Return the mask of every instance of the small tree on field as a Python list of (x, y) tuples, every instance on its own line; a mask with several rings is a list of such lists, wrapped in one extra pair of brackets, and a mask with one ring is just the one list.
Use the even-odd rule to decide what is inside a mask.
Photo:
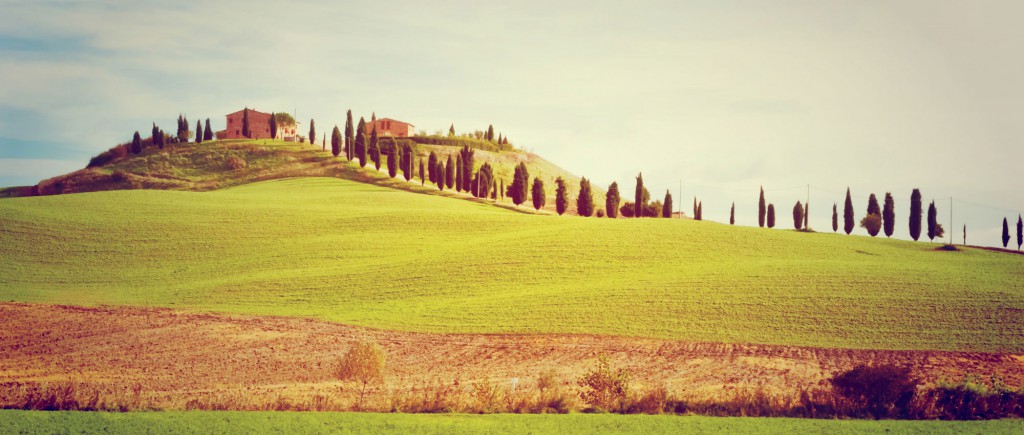
[(140, 154), (142, 150), (142, 143), (140, 135), (138, 131), (134, 133), (131, 150), (133, 154)]
[(832, 227), (834, 232), (838, 232), (838, 220), (837, 205), (835, 202), (833, 207), (832, 222)]
[(363, 403), (363, 399), (369, 385), (383, 383), (386, 357), (384, 351), (374, 342), (358, 342), (342, 358), (338, 373), (340, 380), (354, 382), (360, 385), (359, 408)]
[(910, 202), (909, 221), (909, 229), (910, 235), (914, 241), (919, 240), (921, 233), (922, 209), (922, 197), (919, 189), (913, 189)]
[(606, 214), (609, 218), (616, 218), (618, 215), (620, 199), (617, 182), (613, 182), (609, 187), (606, 194), (606, 202), (605, 206)]
[(766, 202), (764, 194), (763, 185), (760, 190), (759, 202), (758, 213), (758, 219), (759, 227), (765, 227), (766, 211)]
[(868, 214), (861, 220), (860, 225), (861, 227), (866, 229), (871, 236), (874, 237), (878, 234), (882, 226), (882, 219), (880, 215), (874, 214)]
[(451, 155), (449, 155), (445, 166), (444, 175), (444, 181), (446, 188), (451, 189), (455, 186), (456, 170), (456, 165)]
[(768, 204), (766, 220), (767, 220), (767, 228), (774, 228), (775, 224), (775, 209), (773, 204)]
[(341, 149), (341, 142), (342, 138), (341, 133), (337, 125), (333, 128), (331, 140), (332, 146), (332, 155), (335, 157), (339, 156)]
[(803, 214), (804, 210), (802, 204), (798, 200), (793, 208), (793, 212), (794, 228), (799, 231), (802, 227), (804, 218)]
[(735, 223), (735, 203), (733, 202), (731, 206), (730, 213), (730, 225), (734, 225)]
[(559, 215), (562, 215), (567, 210), (568, 200), (568, 194), (564, 179), (561, 177), (556, 178), (556, 210)]
[(882, 214), (884, 232), (887, 237), (891, 237), (894, 232), (895, 222), (894, 200), (891, 193), (887, 192), (885, 196)]
[(672, 197), (669, 190), (666, 190), (666, 194), (663, 203), (662, 211), (661, 213), (663, 218), (672, 218)]
[(580, 397), (583, 402), (599, 410), (608, 411), (623, 411), (630, 393), (631, 372), (621, 368), (616, 370), (612, 369), (607, 356), (601, 353), (598, 357), (597, 366), (583, 375), (577, 380), (577, 384), (580, 388)]
[(536, 210), (539, 210), (545, 206), (546, 200), (546, 195), (543, 182), (539, 177), (534, 177), (531, 193), (532, 195), (532, 203)]
[(581, 178), (580, 185), (580, 190), (577, 199), (577, 213), (579, 216), (588, 217), (592, 216), (594, 209), (590, 181), (585, 178)]
[(645, 190), (643, 184), (642, 173), (639, 173), (636, 179), (635, 199), (634, 204), (634, 208), (637, 212), (633, 213), (635, 217), (642, 217), (643, 215), (642, 211), (646, 205), (647, 201), (643, 198), (643, 194)]
[[(1010, 222), (1007, 221), (1007, 218), (1002, 218), (1002, 248), (1006, 248), (1010, 243)], [(137, 137), (137, 132), (136, 135)]]
[(854, 228), (854, 212), (851, 193), (849, 187), (846, 194), (846, 198), (844, 206), (844, 230), (848, 236), (853, 230)]

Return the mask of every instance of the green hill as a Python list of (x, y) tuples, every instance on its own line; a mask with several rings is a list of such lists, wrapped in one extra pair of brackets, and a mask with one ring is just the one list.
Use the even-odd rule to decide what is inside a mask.
[[(129, 190), (0, 200), (0, 300), (86, 305), (108, 304), (174, 307), (197, 310), (313, 317), (372, 327), (431, 332), (543, 332), (613, 334), (711, 341), (788, 344), (820, 347), (1024, 351), (1024, 257), (971, 249), (958, 252), (937, 252), (933, 244), (831, 234), (739, 227), (677, 219), (606, 219), (527, 215), (480, 203), (448, 199), (333, 178), (298, 178), (249, 184), (215, 191)], [(220, 175), (190, 175), (201, 188), (223, 187)]]
[[(447, 188), (443, 193), (429, 183), (421, 187), (418, 177), (407, 183), (401, 173), (394, 180), (387, 175), (386, 159), (382, 158), (382, 172), (375, 169), (372, 163), (363, 168), (352, 162), (333, 156), (321, 146), (268, 140), (221, 140), (201, 143), (173, 144), (161, 149), (148, 147), (139, 155), (127, 154), (109, 163), (45, 180), (38, 184), (38, 192), (44, 195), (130, 189), (154, 189), (208, 191), (259, 181), (295, 177), (323, 176), (347, 179), (417, 192), (471, 198), (469, 194), (457, 194)], [(569, 181), (570, 192), (578, 191), (579, 177), (534, 154), (516, 150), (496, 151), (478, 149), (474, 152), (476, 169), (489, 162), (494, 169), (496, 178), (510, 182), (516, 165), (525, 161), (532, 177), (539, 176), (545, 180), (548, 202), (546, 209), (554, 212), (555, 178), (560, 176)], [(458, 153), (459, 147), (421, 144), (416, 146), (417, 155), (426, 161), (429, 154), (434, 151), (442, 160)], [(27, 194), (31, 189), (11, 188), (0, 192), (0, 198), (18, 193)], [(603, 203), (605, 191), (595, 188), (595, 203)], [(498, 197), (496, 204), (514, 207), (510, 200)], [(570, 214), (575, 210), (575, 196), (571, 196)], [(519, 208), (533, 210), (528, 202)]]

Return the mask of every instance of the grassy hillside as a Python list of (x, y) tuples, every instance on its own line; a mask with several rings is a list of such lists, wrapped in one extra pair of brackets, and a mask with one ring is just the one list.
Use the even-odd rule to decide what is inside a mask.
[[(357, 163), (334, 157), (321, 146), (268, 140), (221, 140), (209, 142), (167, 145), (164, 149), (148, 148), (138, 155), (130, 154), (107, 165), (85, 169), (39, 182), (39, 189), (43, 195), (129, 189), (160, 189), (202, 191), (214, 190), (253, 182), (292, 177), (320, 176), (342, 178), (407, 190), (467, 198), (471, 196), (446, 189), (443, 193), (431, 184), (421, 187), (418, 177), (407, 183), (401, 173), (394, 180), (387, 175), (386, 159), (382, 158), (382, 173), (370, 163), (362, 170)], [(485, 163), (491, 163), (497, 178), (510, 182), (516, 165), (525, 161), (532, 177), (538, 176), (545, 180), (548, 201), (547, 210), (554, 211), (555, 178), (561, 176), (567, 180), (570, 192), (578, 192), (579, 178), (537, 155), (520, 151), (493, 151), (477, 150), (475, 154), (476, 169)], [(448, 155), (457, 155), (460, 148), (440, 145), (417, 145), (417, 155), (426, 161), (432, 151), (445, 161)], [(24, 188), (0, 190), (0, 198), (28, 192)], [(595, 202), (604, 203), (604, 189), (595, 188)], [(511, 200), (499, 198), (498, 204), (512, 206)], [(571, 199), (570, 213), (575, 211), (574, 194)], [(520, 208), (534, 210), (527, 203)], [(418, 172), (418, 163), (413, 169)]]
[(137, 433), (141, 432), (160, 433), (292, 433), (379, 433), (390, 432), (432, 434), (525, 433), (733, 433), (906, 433), (953, 434), (970, 432), (985, 433), (1014, 433), (1024, 429), (1024, 423), (1018, 420), (972, 421), (886, 421), (759, 418), (683, 417), (673, 416), (597, 414), (543, 415), (463, 415), (263, 412), (153, 412), (113, 413), (20, 411), (0, 410), (0, 430), (12, 433), (63, 433), (70, 432)]
[(452, 200), (337, 179), (306, 178), (266, 182), (209, 192), (134, 190), (0, 200), (0, 300), (89, 305), (102, 304), (157, 306), (244, 313), (307, 316), (373, 327), (432, 332), (550, 332), (615, 334), (699, 340), (858, 348), (1022, 351), (1024, 343), (1024, 257), (979, 250), (937, 252), (932, 244), (729, 226), (714, 223), (663, 219), (618, 220), (526, 215), (478, 203)]

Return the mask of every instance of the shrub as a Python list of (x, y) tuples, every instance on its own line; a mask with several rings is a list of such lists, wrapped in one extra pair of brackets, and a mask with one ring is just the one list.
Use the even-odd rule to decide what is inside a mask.
[(247, 166), (247, 162), (242, 157), (233, 156), (227, 159), (226, 164), (230, 170), (237, 170), (245, 168)]
[(613, 371), (606, 355), (599, 355), (596, 367), (578, 379), (577, 384), (581, 389), (579, 393), (582, 400), (596, 410), (609, 411), (623, 411), (629, 394), (631, 373), (627, 370), (621, 368)]
[(361, 406), (368, 386), (372, 383), (379, 383), (383, 382), (385, 362), (385, 355), (383, 351), (375, 342), (358, 342), (344, 356), (341, 361), (338, 373), (341, 381), (352, 381), (360, 384), (359, 406)]
[(917, 389), (918, 381), (910, 376), (910, 368), (891, 365), (868, 366), (860, 365), (850, 370), (835, 375), (829, 380), (836, 392), (856, 407), (865, 411), (871, 416), (877, 419), (905, 415), (908, 407)]
[(128, 155), (128, 144), (120, 144), (91, 158), (86, 168), (100, 167), (121, 159)]
[(882, 227), (883, 222), (881, 217), (877, 214), (869, 214), (862, 219), (860, 223), (861, 227), (866, 229), (871, 236), (874, 237), (879, 233)]
[(120, 170), (116, 170), (110, 175), (110, 180), (115, 183), (119, 183), (124, 182), (129, 180), (128, 174)]
[(596, 217), (601, 218), (605, 216), (605, 213), (603, 209), (597, 209), (596, 216)]

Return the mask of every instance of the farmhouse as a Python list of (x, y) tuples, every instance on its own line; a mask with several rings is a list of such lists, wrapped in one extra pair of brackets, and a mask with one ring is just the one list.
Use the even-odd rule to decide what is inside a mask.
[[(217, 139), (230, 139), (245, 138), (246, 136), (243, 130), (243, 120), (247, 112), (249, 127), (249, 138), (256, 139), (261, 139), (270, 138), (270, 128), (269, 123), (271, 114), (261, 112), (248, 108), (226, 115), (226, 129), (221, 131), (217, 132)], [(295, 138), (296, 125), (292, 124), (290, 125), (278, 125), (277, 138)]]
[(414, 135), (414, 125), (389, 118), (380, 118), (366, 124), (366, 132), (372, 132), (376, 128), (378, 136), (403, 137), (408, 137)]

